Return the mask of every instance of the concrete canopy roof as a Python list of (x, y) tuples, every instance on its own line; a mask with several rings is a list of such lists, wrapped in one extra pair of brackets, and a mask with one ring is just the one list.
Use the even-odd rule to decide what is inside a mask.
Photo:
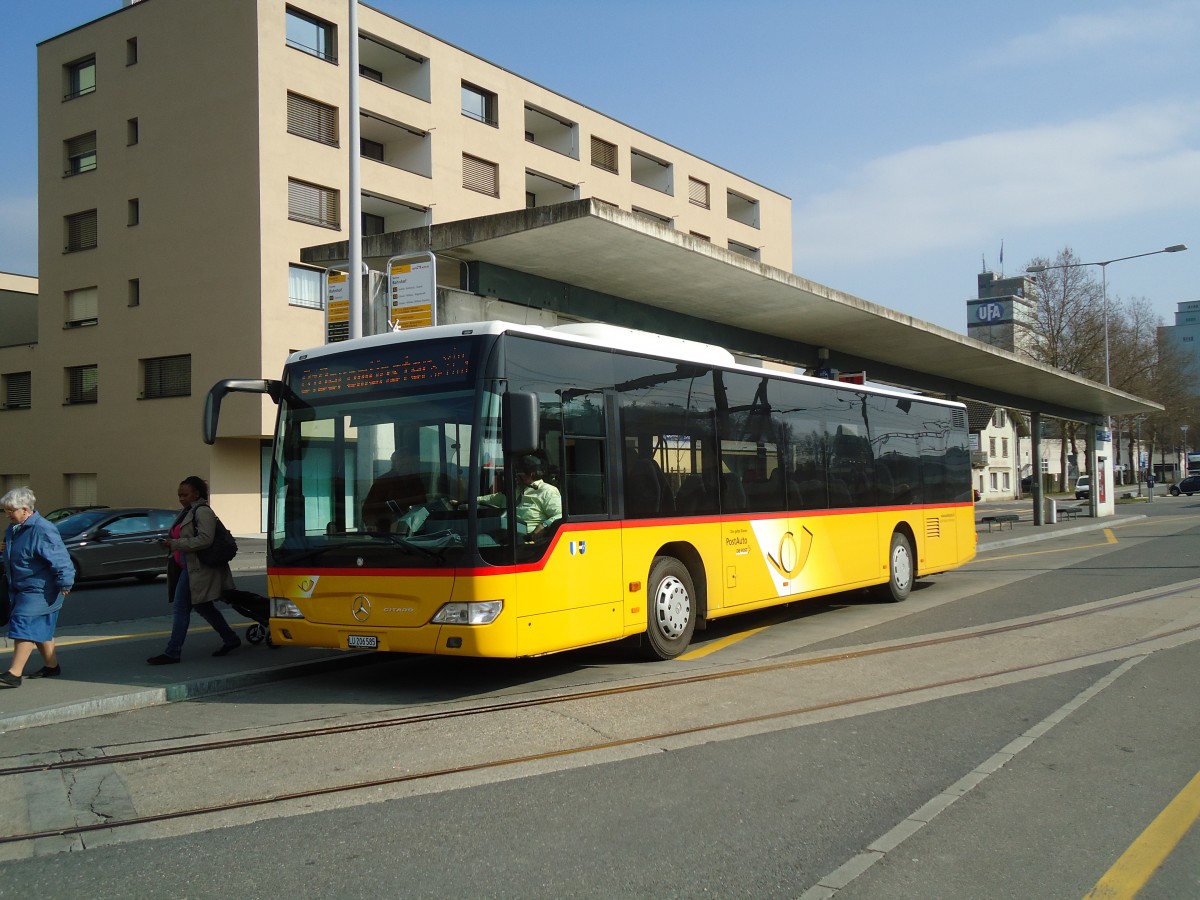
[[(644, 217), (589, 199), (475, 218), (364, 239), (364, 261), (381, 271), (389, 256), (431, 250), (442, 258), (489, 265), (581, 289), (716, 326), (724, 340), (712, 340), (739, 354), (772, 358), (816, 369), (818, 348), (828, 349), (830, 360), (842, 371), (865, 370), (870, 380), (1098, 424), (1107, 416), (1149, 413), (1163, 408), (1158, 404), (1064, 372), (742, 256)], [(348, 241), (305, 249), (303, 261), (327, 267), (347, 262)], [(784, 353), (764, 351), (764, 345), (787, 348)]]

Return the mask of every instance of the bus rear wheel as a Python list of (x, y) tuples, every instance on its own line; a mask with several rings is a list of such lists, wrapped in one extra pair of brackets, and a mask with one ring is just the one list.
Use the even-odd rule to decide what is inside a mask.
[(879, 589), (882, 598), (891, 602), (901, 602), (909, 596), (913, 585), (915, 567), (912, 545), (907, 536), (900, 532), (895, 532), (892, 537), (889, 552), (889, 581)]
[(650, 570), (647, 598), (647, 629), (646, 654), (650, 659), (667, 660), (675, 658), (687, 648), (695, 629), (698, 610), (696, 594), (689, 571), (680, 561), (672, 557), (661, 556), (655, 558)]

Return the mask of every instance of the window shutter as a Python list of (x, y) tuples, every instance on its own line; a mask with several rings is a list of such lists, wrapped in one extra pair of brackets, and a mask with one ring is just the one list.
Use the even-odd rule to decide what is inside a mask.
[(336, 108), (312, 99), (289, 92), (287, 96), (287, 129), (289, 133), (324, 144), (334, 146), (338, 145), (338, 120)]
[(693, 178), (689, 178), (689, 203), (706, 209), (710, 208), (710, 202), (709, 185), (706, 183)]
[(87, 324), (95, 324), (98, 320), (98, 290), (95, 286), (83, 289), (66, 292), (66, 311), (65, 324), (69, 327), (76, 327)]
[(469, 155), (463, 154), (463, 187), (495, 197), (499, 197), (498, 182), (498, 165)]
[(26, 409), (31, 408), (31, 372), (21, 372), (4, 375), (4, 407), (8, 409)]
[(340, 211), (337, 190), (294, 180), (289, 180), (288, 193), (289, 218), (327, 227), (336, 228), (340, 226)]
[(68, 404), (95, 403), (98, 399), (98, 373), (96, 365), (89, 365), (68, 368), (68, 393), (67, 400)]
[(168, 397), (191, 396), (191, 355), (179, 355), (168, 357), (145, 359), (142, 398), (149, 399)]
[(72, 215), (66, 217), (67, 231), (67, 250), (72, 251), (93, 248), (97, 246), (97, 235), (98, 231), (96, 209)]
[(613, 173), (618, 173), (617, 154), (617, 149), (616, 145), (594, 136), (591, 139), (591, 165)]
[(68, 162), (67, 174), (77, 174), (95, 169), (97, 164), (96, 141), (96, 134), (93, 132), (72, 138), (65, 142)]

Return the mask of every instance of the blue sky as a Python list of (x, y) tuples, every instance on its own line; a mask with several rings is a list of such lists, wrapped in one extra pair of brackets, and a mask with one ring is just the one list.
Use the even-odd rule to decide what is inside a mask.
[[(975, 295), (977, 272), (1002, 269), (1016, 275), (1034, 256), (1052, 256), (1068, 245), (1085, 261), (1102, 261), (1186, 242), (1191, 250), (1109, 265), (1109, 298), (1146, 297), (1168, 325), (1179, 301), (1200, 300), (1200, 53), (1200, 0), (1010, 0), (1005, 4), (942, 0), (913, 3), (866, 0), (716, 3), (711, 0), (611, 0), (606, 4), (443, 0), (438, 4), (375, 0), (370, 5), (584, 104), (792, 198), (794, 223), (793, 270), (799, 275), (964, 334), (967, 300)], [(0, 138), (0, 271), (36, 275), (36, 43), (121, 7), (120, 0), (46, 0), (6, 5), (6, 51), (0, 60), (7, 126)]]

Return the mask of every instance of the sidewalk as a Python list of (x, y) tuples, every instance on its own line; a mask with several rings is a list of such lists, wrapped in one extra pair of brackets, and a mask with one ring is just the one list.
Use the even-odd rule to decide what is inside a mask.
[[(116, 623), (60, 628), (56, 638), (64, 674), (53, 679), (26, 679), (21, 688), (0, 690), (0, 733), (200, 697), (368, 661), (374, 654), (248, 644), (245, 639), (246, 622), (230, 609), (225, 612), (244, 642), (241, 648), (224, 658), (211, 657), (219, 641), (202, 622), (193, 623), (180, 665), (150, 667), (144, 660), (161, 652), (172, 623), (170, 615)], [(1106, 528), (1143, 518), (1136, 505), (1120, 507), (1116, 516), (1095, 520), (1082, 513), (1076, 520), (1034, 527), (1032, 500), (978, 504), (975, 511), (975, 521), (988, 514), (1015, 514), (1018, 520), (989, 532), (986, 525), (977, 527), (979, 553), (1064, 535)], [(239, 552), (230, 566), (239, 575), (259, 574), (265, 571), (266, 541), (259, 536), (238, 536)], [(33, 672), (42, 664), (36, 652), (28, 669)], [(3, 648), (4, 660), (11, 651), (10, 645)]]

